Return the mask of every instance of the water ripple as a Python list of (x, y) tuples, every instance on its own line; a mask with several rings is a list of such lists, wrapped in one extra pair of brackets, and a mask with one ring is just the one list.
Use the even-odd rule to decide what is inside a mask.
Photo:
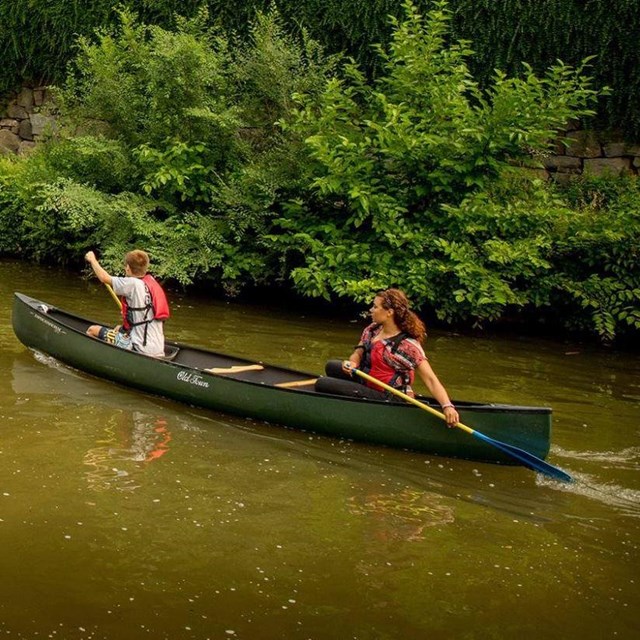
[(557, 446), (552, 447), (553, 454), (565, 458), (576, 460), (586, 460), (592, 462), (615, 464), (617, 469), (625, 469), (636, 470), (640, 469), (640, 447), (629, 447), (616, 451), (579, 451), (567, 450)]
[(537, 475), (537, 483), (541, 486), (552, 486), (558, 490), (591, 499), (613, 508), (620, 514), (627, 517), (640, 518), (640, 491), (614, 483), (599, 482), (592, 474), (573, 472), (575, 482), (571, 483), (561, 483), (541, 475)]

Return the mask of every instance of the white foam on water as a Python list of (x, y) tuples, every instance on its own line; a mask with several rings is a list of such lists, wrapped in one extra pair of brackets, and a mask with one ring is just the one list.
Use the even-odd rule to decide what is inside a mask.
[(640, 518), (640, 490), (624, 487), (614, 483), (607, 483), (599, 482), (595, 476), (585, 473), (577, 473), (571, 472), (575, 482), (570, 483), (560, 482), (539, 474), (537, 478), (537, 483), (546, 486), (552, 486), (558, 490), (592, 499), (614, 508), (620, 513), (629, 517)]
[(579, 451), (567, 450), (556, 446), (552, 446), (552, 453), (557, 456), (573, 460), (582, 460), (604, 464), (614, 465), (619, 469), (640, 470), (640, 447), (629, 447), (616, 451)]

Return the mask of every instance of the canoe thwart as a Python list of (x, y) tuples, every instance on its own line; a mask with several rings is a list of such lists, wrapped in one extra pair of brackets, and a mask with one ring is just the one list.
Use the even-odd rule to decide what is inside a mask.
[(219, 374), (231, 374), (240, 373), (248, 371), (256, 371), (263, 370), (265, 366), (258, 364), (251, 365), (237, 365), (229, 367), (221, 367), (207, 368), (203, 370), (210, 373)]
[(276, 383), (274, 386), (282, 388), (290, 388), (301, 387), (310, 385), (315, 384), (318, 378), (310, 378), (312, 379), (296, 380), (288, 382)]

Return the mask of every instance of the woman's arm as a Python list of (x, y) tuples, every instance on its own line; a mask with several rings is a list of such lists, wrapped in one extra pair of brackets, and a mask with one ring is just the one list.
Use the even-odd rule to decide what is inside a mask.
[(432, 395), (441, 406), (447, 421), (447, 425), (451, 427), (455, 425), (459, 420), (459, 416), (454, 406), (450, 400), (446, 390), (436, 375), (428, 361), (425, 358), (416, 369), (421, 379), (427, 387)]
[(348, 360), (343, 361), (342, 366), (343, 371), (348, 374), (351, 374), (350, 368), (359, 368), (362, 359), (363, 347), (357, 347), (349, 357)]
[(359, 368), (365, 351), (365, 347), (364, 345), (369, 343), (371, 339), (373, 331), (378, 328), (378, 324), (372, 323), (364, 329), (360, 337), (360, 342), (354, 349), (354, 350), (347, 360), (343, 361), (342, 366), (343, 372), (352, 375), (353, 375), (349, 368)]

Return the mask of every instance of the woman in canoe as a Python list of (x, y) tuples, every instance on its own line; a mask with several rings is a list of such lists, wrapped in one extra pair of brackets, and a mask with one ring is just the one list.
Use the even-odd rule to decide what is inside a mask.
[(414, 395), (411, 387), (416, 371), (432, 395), (441, 406), (448, 425), (452, 426), (459, 421), (459, 416), (445, 389), (430, 365), (422, 347), (426, 334), (425, 325), (409, 307), (409, 301), (401, 290), (392, 288), (379, 292), (375, 297), (370, 311), (372, 323), (364, 329), (359, 343), (346, 361), (332, 360), (326, 364), (327, 377), (319, 379), (316, 386), (319, 391), (379, 399), (384, 398), (387, 394), (376, 387), (374, 383), (353, 380), (351, 368), (356, 368), (410, 396)]

